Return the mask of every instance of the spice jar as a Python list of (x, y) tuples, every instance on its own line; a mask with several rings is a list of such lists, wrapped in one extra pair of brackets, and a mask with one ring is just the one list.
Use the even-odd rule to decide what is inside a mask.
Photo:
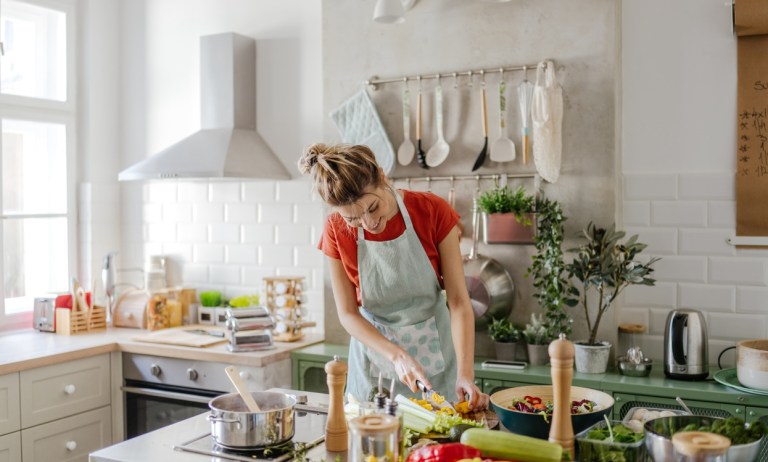
[(731, 440), (724, 436), (718, 434), (707, 432), (692, 431), (690, 432), (681, 432), (677, 433), (672, 436), (672, 442), (674, 450), (674, 460), (677, 462), (726, 462), (726, 454), (731, 444)]
[(357, 417), (349, 421), (350, 441), (349, 462), (397, 462), (399, 458), (399, 443), (398, 438), (399, 426), (397, 417), (383, 414), (370, 414)]

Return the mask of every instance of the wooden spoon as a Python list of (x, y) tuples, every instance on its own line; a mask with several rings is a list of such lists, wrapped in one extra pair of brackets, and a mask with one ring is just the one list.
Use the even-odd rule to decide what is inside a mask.
[(250, 412), (261, 412), (261, 411), (258, 405), (255, 401), (246, 384), (241, 378), (237, 369), (235, 366), (227, 366), (225, 369), (226, 374), (238, 392), (248, 408)]

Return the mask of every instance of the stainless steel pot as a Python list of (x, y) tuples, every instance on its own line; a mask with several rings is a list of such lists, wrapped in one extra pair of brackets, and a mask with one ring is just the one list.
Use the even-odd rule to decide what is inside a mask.
[(497, 261), (491, 258), (480, 255), (477, 251), (477, 242), (480, 226), (480, 213), (476, 198), (473, 202), (473, 214), (472, 247), (469, 255), (464, 258), (464, 268), (465, 280), (469, 293), (475, 317), (475, 325), (476, 329), (484, 328), (493, 318), (505, 318), (511, 312), (515, 287), (511, 277), (507, 270)]
[(291, 439), (294, 434), (294, 407), (296, 403), (295, 397), (281, 393), (271, 392), (251, 392), (252, 395), (262, 412), (250, 412), (238, 393), (233, 393), (219, 396), (208, 402), (211, 410), (208, 419), (211, 423), (211, 432), (213, 439), (218, 445), (232, 449), (254, 448), (277, 445)]

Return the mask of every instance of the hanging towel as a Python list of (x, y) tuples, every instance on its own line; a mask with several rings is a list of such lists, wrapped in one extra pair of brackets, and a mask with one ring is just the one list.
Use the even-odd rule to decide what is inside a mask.
[(562, 151), (562, 128), (563, 106), (562, 87), (558, 84), (555, 74), (555, 64), (550, 60), (545, 60), (538, 65), (531, 109), (531, 117), (533, 125), (533, 155), (536, 168), (538, 172), (544, 180), (552, 183), (556, 182), (560, 174)]
[(337, 127), (344, 143), (366, 145), (372, 150), (378, 163), (382, 168), (385, 174), (389, 174), (394, 166), (395, 154), (393, 147), (385, 131), (373, 102), (364, 88), (346, 101), (329, 115)]

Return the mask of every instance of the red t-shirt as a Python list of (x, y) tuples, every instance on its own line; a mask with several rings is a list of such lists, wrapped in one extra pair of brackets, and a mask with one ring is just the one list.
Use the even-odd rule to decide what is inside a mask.
[[(440, 261), (438, 245), (461, 219), (458, 213), (443, 199), (429, 192), (421, 192), (405, 190), (399, 190), (409, 214), (415, 231), (430, 260), (442, 287), (443, 282), (440, 270)], [(317, 247), (327, 256), (341, 260), (349, 278), (358, 289), (358, 302), (360, 285), (358, 270), (357, 247), (357, 228), (348, 226), (337, 211), (327, 217), (323, 234)], [(405, 232), (405, 224), (402, 212), (398, 211), (396, 215), (388, 221), (383, 232), (376, 234), (364, 232), (365, 239), (373, 241), (388, 241), (396, 238)]]

